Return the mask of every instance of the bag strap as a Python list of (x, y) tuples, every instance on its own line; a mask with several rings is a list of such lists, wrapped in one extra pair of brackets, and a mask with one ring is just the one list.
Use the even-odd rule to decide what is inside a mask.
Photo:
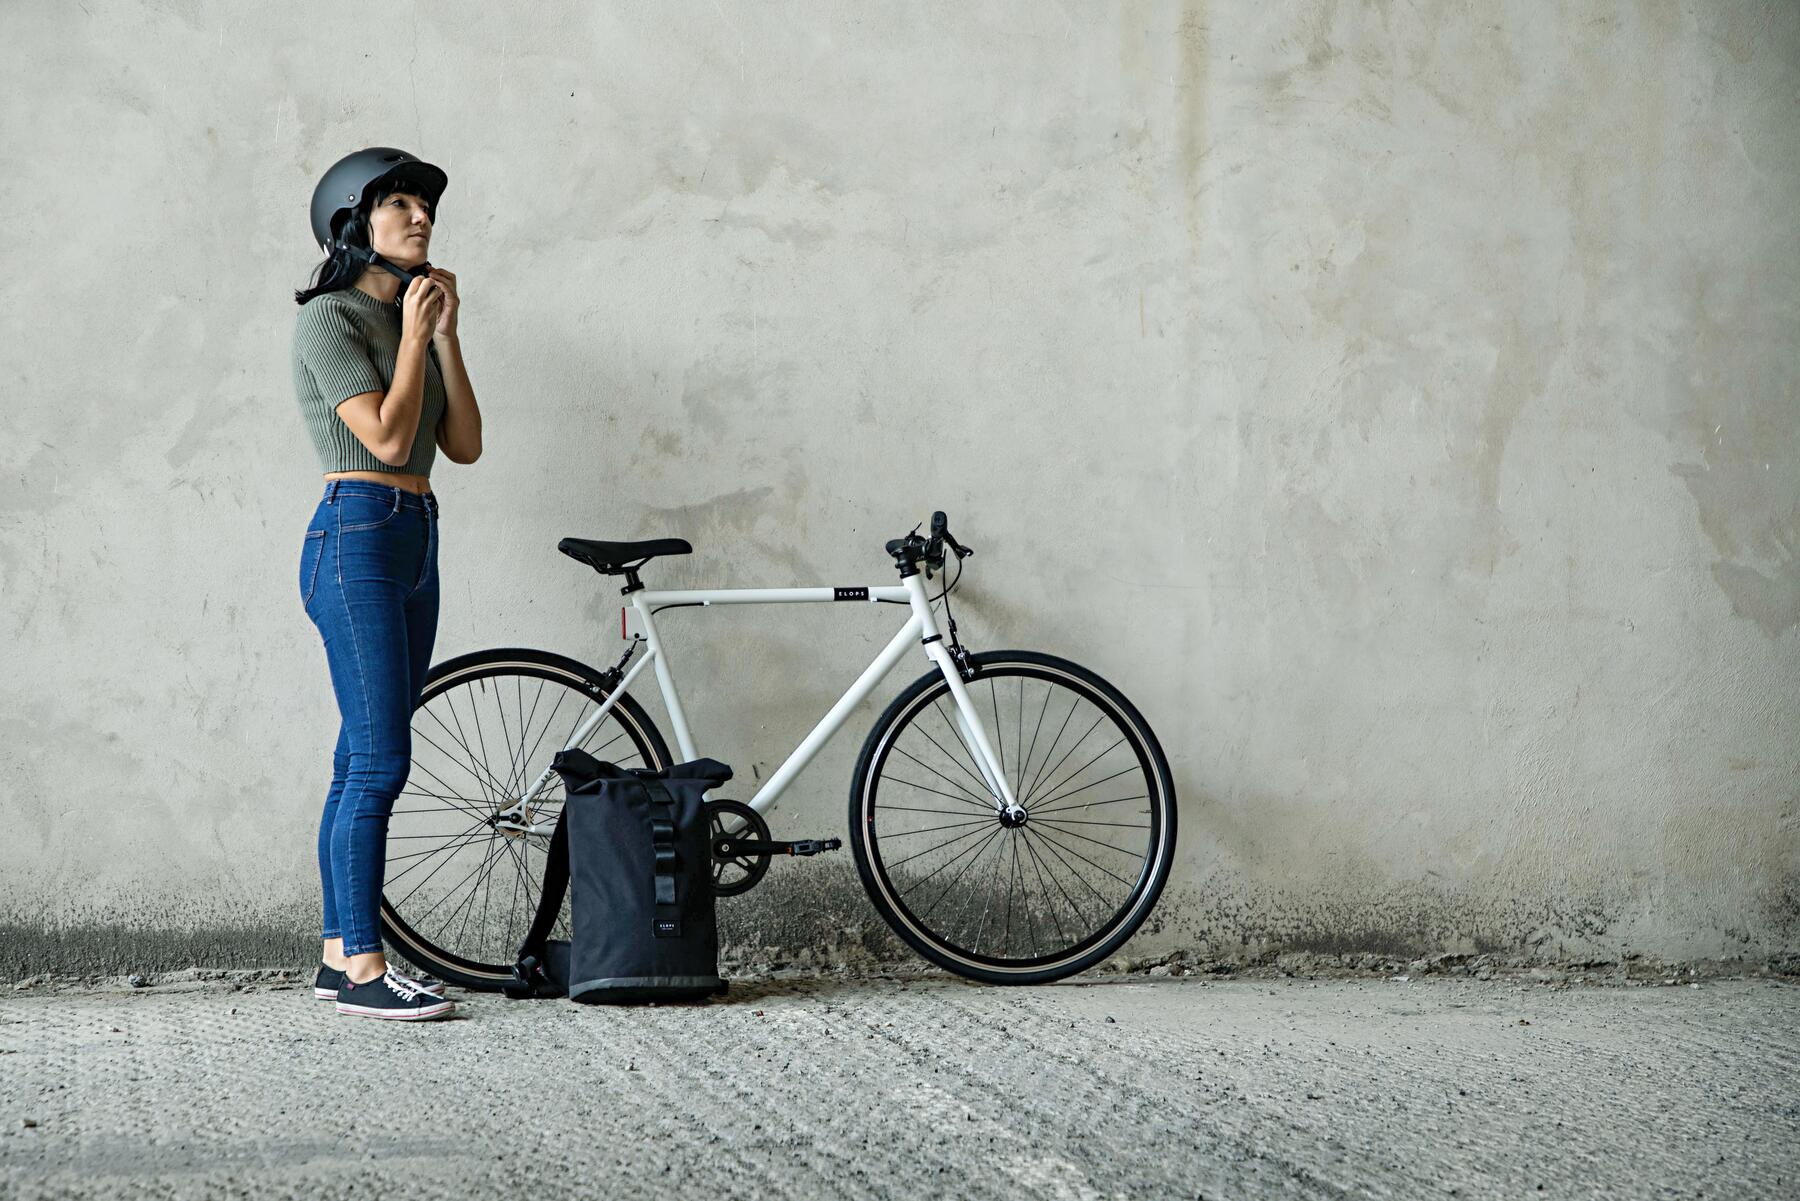
[(530, 996), (542, 982), (545, 947), (561, 909), (570, 876), (566, 819), (569, 802), (566, 800), (558, 815), (548, 850), (542, 886), (542, 898), (536, 915), (519, 948), (513, 971), (514, 981), (502, 989), (510, 996)]
[(542, 899), (533, 923), (520, 947), (519, 959), (535, 954), (541, 963), (543, 948), (553, 928), (569, 884), (570, 871), (566, 822), (568, 810), (583, 783), (618, 771), (615, 765), (597, 760), (587, 752), (578, 748), (564, 748), (554, 756), (553, 768), (563, 777), (565, 800), (559, 813), (547, 853), (547, 860), (542, 885)]
[(675, 805), (674, 798), (662, 781), (653, 777), (642, 777), (642, 782), (651, 803), (651, 829), (654, 858), (654, 895), (655, 907), (652, 923), (653, 936), (659, 938), (679, 938), (681, 933), (680, 912), (678, 907), (675, 874), (679, 859), (676, 844)]

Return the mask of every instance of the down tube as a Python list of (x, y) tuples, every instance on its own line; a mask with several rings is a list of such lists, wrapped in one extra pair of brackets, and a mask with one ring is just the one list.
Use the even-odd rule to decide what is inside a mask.
[(808, 763), (841, 726), (850, 712), (865, 699), (921, 635), (922, 619), (915, 613), (877, 657), (748, 803), (761, 814), (771, 808), (787, 785)]

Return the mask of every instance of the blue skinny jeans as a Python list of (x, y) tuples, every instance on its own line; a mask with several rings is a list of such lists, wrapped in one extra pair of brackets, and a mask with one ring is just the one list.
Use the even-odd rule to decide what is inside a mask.
[(329, 480), (305, 534), (299, 568), (299, 588), (305, 610), (322, 637), (341, 721), (316, 847), (323, 895), (323, 938), (342, 938), (345, 955), (382, 951), (380, 913), (389, 816), (410, 772), (411, 719), (429, 667), (439, 612), (437, 498), (363, 480)]

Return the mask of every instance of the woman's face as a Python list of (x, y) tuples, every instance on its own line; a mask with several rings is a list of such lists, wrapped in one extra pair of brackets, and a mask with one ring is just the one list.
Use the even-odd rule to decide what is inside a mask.
[(421, 198), (397, 192), (382, 198), (370, 213), (371, 245), (376, 252), (402, 268), (411, 268), (427, 261), (430, 236), (432, 228), (427, 205)]

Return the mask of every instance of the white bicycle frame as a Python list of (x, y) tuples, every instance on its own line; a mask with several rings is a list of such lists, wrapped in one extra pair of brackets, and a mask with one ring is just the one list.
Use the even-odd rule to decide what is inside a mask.
[[(927, 596), (923, 576), (916, 573), (889, 587), (814, 587), (661, 591), (642, 589), (629, 594), (624, 606), (625, 636), (645, 650), (598, 709), (578, 726), (563, 749), (578, 746), (600, 725), (645, 667), (653, 664), (662, 696), (683, 760), (699, 759), (664, 649), (651, 616), (657, 607), (684, 605), (879, 602), (909, 603), (911, 617), (748, 803), (761, 814), (772, 808), (785, 789), (836, 733), (850, 714), (892, 670), (916, 640), (942, 673), (957, 707), (957, 724), (981, 771), (997, 812), (1017, 809), (1015, 798), (956, 665), (940, 636)], [(553, 823), (532, 823), (533, 802), (554, 777), (554, 769), (546, 766), (519, 801), (498, 816), (531, 823), (524, 827), (530, 834), (549, 835)]]

